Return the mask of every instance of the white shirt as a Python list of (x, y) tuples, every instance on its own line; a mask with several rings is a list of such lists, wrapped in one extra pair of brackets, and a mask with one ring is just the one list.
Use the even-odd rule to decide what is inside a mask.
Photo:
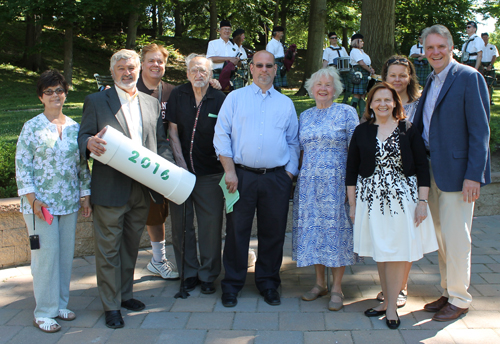
[[(339, 57), (349, 57), (344, 47), (335, 46), (331, 45), (331, 46), (325, 49), (323, 53), (323, 60), (327, 60), (328, 64), (332, 64), (334, 60), (335, 59)], [(332, 48), (334, 49), (336, 50), (332, 50)]]
[(284, 58), (284, 49), (282, 43), (274, 38), (272, 38), (270, 42), (267, 44), (266, 49), (269, 52), (273, 54), (275, 58)]
[[(235, 57), (238, 52), (238, 47), (233, 43), (229, 39), (227, 43), (221, 38), (220, 39), (209, 41), (206, 57), (209, 58), (214, 56), (231, 57)], [(213, 69), (220, 69), (223, 67), (224, 63), (213, 63)]]
[(130, 134), (133, 141), (138, 141), (142, 146), (142, 130), (143, 128), (141, 111), (138, 96), (138, 91), (132, 96), (117, 86), (115, 85), (116, 90), (122, 106), (121, 109), (123, 111)]
[(248, 58), (245, 50), (242, 45), (241, 47), (240, 45), (238, 52), (242, 54), (239, 56), (240, 60), (243, 60)]
[(411, 47), (411, 48), (409, 56), (411, 57), (414, 54), (424, 54), (424, 46), (419, 43), (416, 44)]
[[(476, 53), (482, 50), (484, 46), (484, 42), (480, 37), (475, 34), (471, 35), (468, 40), (463, 44), (462, 48), (462, 52), (464, 52), (467, 47), (467, 53)], [(477, 55), (469, 56), (469, 60), (475, 60), (477, 59)]]
[(499, 56), (498, 50), (496, 46), (492, 44), (488, 43), (487, 45), (483, 47), (482, 52), (483, 50), (482, 60), (480, 61), (485, 62), (491, 62), (494, 55), (495, 56)]
[(367, 66), (371, 66), (371, 60), (369, 56), (361, 49), (357, 48), (353, 48), (351, 51), (350, 55), (351, 59), (351, 65), (358, 65), (358, 62), (362, 60)]

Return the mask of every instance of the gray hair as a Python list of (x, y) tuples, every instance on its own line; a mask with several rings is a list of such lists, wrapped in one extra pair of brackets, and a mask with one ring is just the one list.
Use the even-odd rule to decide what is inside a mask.
[(213, 67), (213, 62), (211, 59), (207, 58), (205, 54), (201, 54), (191, 53), (185, 59), (185, 63), (187, 68), (189, 68), (189, 65), (192, 59), (202, 57), (200, 58), (205, 58), (208, 62), (208, 68), (211, 73), (212, 73)]
[(355, 48), (359, 48), (360, 46), (360, 38), (357, 38), (353, 40), (350, 45), (351, 45), (351, 47)]
[(425, 46), (425, 42), (428, 35), (432, 34), (436, 34), (442, 37), (447, 39), (448, 46), (450, 50), (453, 49), (454, 45), (452, 36), (450, 32), (445, 26), (438, 24), (437, 24), (423, 30), (421, 37), (422, 36), (424, 48)]
[(131, 59), (135, 59), (136, 63), (139, 67), (140, 69), (140, 57), (138, 53), (133, 50), (123, 49), (121, 49), (112, 55), (110, 62), (110, 71), (113, 72), (114, 67), (116, 63), (117, 62), (122, 59), (126, 60)]
[(322, 68), (316, 72), (312, 74), (310, 78), (305, 82), (305, 87), (310, 97), (314, 99), (314, 97), (312, 93), (312, 89), (314, 85), (318, 82), (320, 78), (324, 76), (331, 77), (333, 81), (334, 91), (333, 100), (339, 97), (343, 90), (343, 86), (342, 84), (340, 75), (337, 69), (332, 67), (325, 67), (327, 68)]

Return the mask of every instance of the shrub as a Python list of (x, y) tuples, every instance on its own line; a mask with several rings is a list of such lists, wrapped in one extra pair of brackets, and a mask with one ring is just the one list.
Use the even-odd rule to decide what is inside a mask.
[(17, 197), (17, 187), (15, 177), (15, 162), (16, 144), (12, 143), (4, 143), (0, 142), (0, 198)]

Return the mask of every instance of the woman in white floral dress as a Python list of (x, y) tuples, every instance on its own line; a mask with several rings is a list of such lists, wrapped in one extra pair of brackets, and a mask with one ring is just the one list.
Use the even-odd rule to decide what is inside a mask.
[[(44, 112), (25, 123), (18, 140), (16, 155), (16, 177), (19, 197), (21, 195), (21, 209), (30, 235), (38, 235), (39, 249), (31, 249), (31, 268), (36, 306), (34, 313), (34, 326), (45, 332), (58, 332), (61, 328), (54, 318), (68, 321), (76, 318), (75, 313), (67, 309), (71, 273), (74, 251), (77, 216), (81, 203), (83, 208), (82, 214), (85, 218), (91, 215), (90, 198), (90, 173), (85, 160), (81, 159), (77, 142), (79, 124), (61, 112), (68, 92), (68, 85), (62, 75), (57, 70), (50, 70), (42, 73), (37, 84), (37, 94), (44, 107)], [(52, 222), (45, 219), (42, 207), (53, 216)]]

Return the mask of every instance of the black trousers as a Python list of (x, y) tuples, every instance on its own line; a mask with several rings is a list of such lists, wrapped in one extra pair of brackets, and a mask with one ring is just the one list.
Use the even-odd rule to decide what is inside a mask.
[(279, 273), (282, 262), (284, 240), (286, 228), (290, 194), (292, 182), (284, 168), (264, 174), (258, 174), (237, 167), (238, 187), (240, 198), (233, 207), (233, 212), (226, 215), (227, 222), (226, 235), (223, 257), (223, 262), (225, 270), (225, 276), (221, 283), (223, 293), (237, 293), (243, 288), (246, 279), (248, 264), (248, 251), (254, 214), (257, 209), (258, 244), (257, 261), (255, 267), (255, 283), (260, 292), (272, 288), (277, 289), (281, 282)]

